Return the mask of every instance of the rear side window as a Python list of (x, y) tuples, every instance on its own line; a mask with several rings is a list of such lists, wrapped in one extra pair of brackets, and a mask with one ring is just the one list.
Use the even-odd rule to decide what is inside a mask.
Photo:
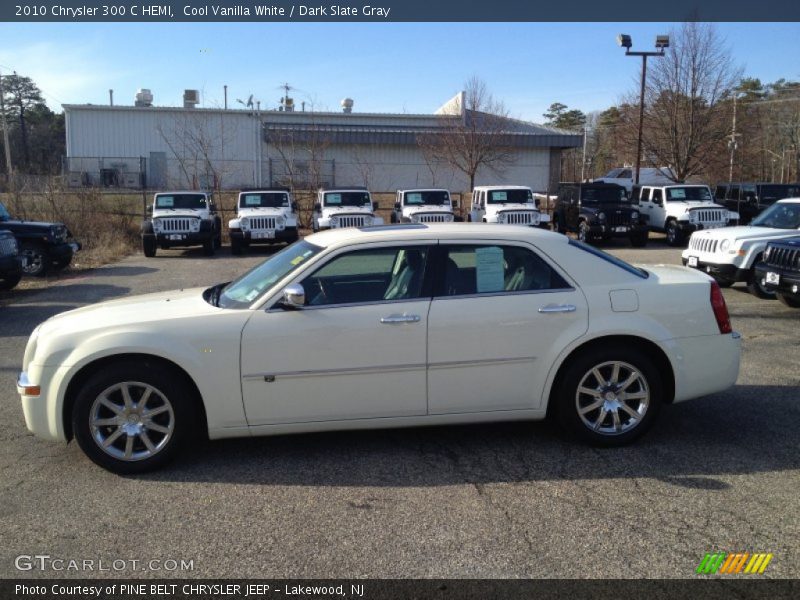
[(444, 255), (444, 276), (440, 282), (436, 296), (454, 296), (478, 294), (489, 294), (569, 289), (570, 285), (540, 257), (529, 249), (517, 246), (479, 245), (441, 245)]
[(616, 266), (631, 274), (646, 280), (649, 276), (647, 272), (632, 265), (620, 259), (589, 245), (576, 240), (570, 239), (569, 244)]

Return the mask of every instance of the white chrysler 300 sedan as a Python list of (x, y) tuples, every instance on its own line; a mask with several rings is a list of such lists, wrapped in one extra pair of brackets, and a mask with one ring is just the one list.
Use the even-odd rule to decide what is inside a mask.
[(733, 331), (719, 286), (707, 275), (677, 265), (638, 268), (564, 236), (528, 227), (459, 224), (409, 225), (324, 231), (287, 247), (229, 284), (110, 301), (57, 315), (35, 328), (27, 345), (18, 387), (28, 428), (43, 439), (76, 440), (94, 462), (118, 473), (140, 472), (163, 465), (197, 432), (215, 438), (335, 430), (535, 419), (552, 414), (568, 429), (596, 444), (617, 445), (632, 441), (651, 426), (661, 406), (724, 390), (734, 384), (739, 370), (740, 336)]

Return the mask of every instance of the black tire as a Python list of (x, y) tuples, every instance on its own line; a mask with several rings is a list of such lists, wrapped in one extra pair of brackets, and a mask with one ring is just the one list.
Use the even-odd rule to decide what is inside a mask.
[(667, 222), (665, 230), (666, 234), (666, 240), (668, 245), (674, 247), (683, 245), (685, 242), (685, 236), (678, 226), (676, 220), (672, 219)]
[(12, 289), (18, 284), (22, 277), (21, 272), (20, 274), (0, 279), (0, 291), (4, 291)]
[[(766, 286), (757, 275), (754, 268), (751, 271), (746, 285), (749, 292), (757, 298), (769, 300), (776, 299), (776, 292), (769, 289)], [(756, 264), (762, 260), (760, 254), (753, 263)]]
[(630, 236), (630, 241), (632, 246), (637, 248), (644, 247), (647, 245), (649, 237), (649, 231), (645, 231)]
[(71, 261), (71, 257), (69, 258), (63, 258), (53, 261), (52, 266), (51, 264), (52, 269), (56, 271), (60, 271), (66, 268), (70, 265)]
[[(644, 353), (633, 347), (614, 344), (587, 350), (572, 358), (559, 379), (559, 384), (552, 399), (558, 420), (568, 431), (593, 444), (604, 446), (621, 446), (633, 441), (642, 435), (652, 426), (663, 402), (661, 376), (651, 359)], [(636, 378), (627, 388), (627, 393), (621, 393), (619, 386), (636, 372)], [(635, 419), (628, 411), (621, 409), (623, 404), (640, 415)], [(601, 383), (593, 373), (596, 369), (604, 379)], [(614, 364), (618, 365), (616, 380), (611, 381), (614, 374)], [(578, 390), (591, 389), (597, 396)], [(627, 398), (628, 395), (645, 395), (641, 398)], [(618, 415), (619, 425), (617, 430), (614, 412)], [(589, 408), (602, 400), (595, 408)], [(591, 424), (600, 422), (594, 428)], [(583, 407), (583, 414), (578, 410)]]
[(213, 256), (215, 252), (215, 241), (213, 237), (203, 242), (203, 252), (205, 256)]
[(783, 304), (788, 307), (797, 309), (800, 308), (800, 298), (797, 296), (788, 294), (780, 293), (776, 293), (777, 297), (779, 301)]
[(467, 215), (467, 222), (472, 222), (472, 220), (471, 213)]
[(142, 237), (142, 248), (144, 256), (150, 258), (156, 256), (157, 250), (157, 244), (155, 238), (147, 237)]
[(553, 219), (551, 224), (552, 230), (557, 233), (565, 234), (566, 233), (563, 226), (561, 224), (560, 218), (557, 213), (553, 215)]
[(390, 218), (390, 222), (393, 224), (399, 223), (398, 222), (398, 220), (396, 212), (393, 211), (391, 214)]
[[(138, 363), (118, 363), (102, 369), (87, 380), (78, 391), (71, 417), (73, 432), (81, 449), (93, 462), (114, 473), (123, 474), (140, 473), (160, 468), (175, 457), (197, 427), (195, 403), (190, 391), (174, 371), (159, 363), (146, 361)], [(125, 407), (121, 387), (127, 384), (132, 402), (129, 407)], [(113, 424), (91, 425), (92, 417), (109, 421), (118, 419), (121, 425)], [(145, 384), (153, 389), (141, 409), (136, 405), (144, 399)], [(149, 418), (140, 416), (166, 406), (168, 408)], [(113, 411), (108, 404), (100, 404), (101, 395), (117, 408)], [(131, 459), (124, 458), (130, 438)], [(101, 442), (110, 440), (107, 450), (101, 449)], [(145, 444), (144, 435), (154, 447), (152, 451)]]
[(578, 240), (585, 243), (592, 243), (593, 237), (590, 232), (589, 226), (586, 221), (580, 221), (578, 228)]
[(222, 236), (221, 231), (218, 231), (215, 237), (214, 238), (214, 245), (216, 251), (222, 247)]
[(46, 248), (40, 244), (25, 241), (20, 245), (20, 254), (27, 258), (27, 262), (25, 267), (23, 267), (23, 274), (28, 276), (43, 277), (47, 272), (50, 266), (50, 259)]
[(231, 238), (231, 253), (238, 256), (243, 254), (243, 246), (241, 241), (237, 238)]

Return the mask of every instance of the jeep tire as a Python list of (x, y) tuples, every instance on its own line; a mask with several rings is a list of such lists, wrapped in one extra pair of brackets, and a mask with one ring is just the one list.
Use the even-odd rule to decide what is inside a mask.
[(157, 245), (155, 237), (148, 236), (146, 237), (142, 237), (142, 248), (144, 256), (150, 258), (156, 256), (157, 249)]

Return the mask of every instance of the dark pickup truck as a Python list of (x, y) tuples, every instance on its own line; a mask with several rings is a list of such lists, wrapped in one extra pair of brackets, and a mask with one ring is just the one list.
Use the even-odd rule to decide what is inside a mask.
[(775, 292), (779, 300), (787, 306), (794, 308), (800, 308), (800, 237), (793, 237), (769, 242), (762, 256), (762, 262), (757, 263), (755, 267), (755, 276), (765, 288)]
[(68, 229), (64, 224), (21, 220), (12, 220), (5, 206), (0, 202), (0, 228), (10, 231), (15, 237), (19, 246), (20, 253), (26, 261), (23, 267), (23, 274), (33, 276), (43, 276), (49, 271), (62, 269), (69, 265), (75, 252), (81, 248), (80, 243), (74, 241)]

